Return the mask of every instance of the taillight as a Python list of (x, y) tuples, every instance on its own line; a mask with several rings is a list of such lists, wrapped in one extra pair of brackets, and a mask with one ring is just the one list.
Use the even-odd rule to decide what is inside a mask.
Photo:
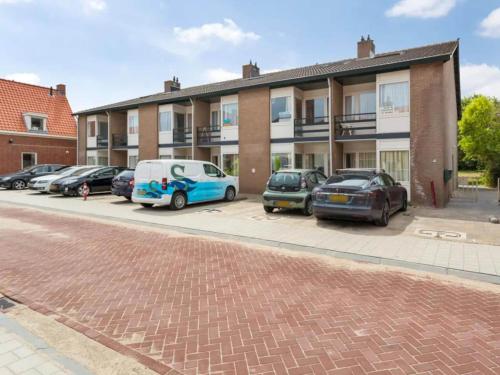
[(135, 184), (134, 178), (131, 178), (129, 182), (129, 185), (132, 189), (134, 186), (134, 182)]
[(301, 188), (303, 189), (307, 188), (307, 184), (304, 177), (301, 177)]
[(162, 187), (161, 185), (162, 190), (167, 190), (167, 178), (163, 177), (165, 178), (162, 178)]

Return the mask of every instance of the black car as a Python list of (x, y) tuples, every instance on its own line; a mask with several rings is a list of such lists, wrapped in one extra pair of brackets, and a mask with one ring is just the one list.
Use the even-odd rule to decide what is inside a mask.
[(125, 169), (126, 168), (113, 166), (111, 167), (98, 167), (86, 171), (79, 175), (75, 175), (59, 179), (51, 183), (50, 188), (50, 193), (60, 193), (64, 195), (77, 196), (83, 196), (84, 192), (84, 183), (86, 183), (89, 189), (89, 193), (111, 192), (111, 184), (113, 177)]
[(55, 172), (63, 169), (68, 167), (67, 165), (55, 164), (38, 164), (13, 173), (2, 175), (0, 177), (0, 187), (3, 187), (9, 189), (21, 190), (26, 188), (29, 181), (33, 178), (51, 174)]
[(129, 200), (131, 200), (132, 193), (134, 185), (134, 169), (126, 169), (112, 179), (111, 191), (113, 195), (122, 196)]
[(404, 212), (407, 208), (407, 191), (400, 183), (395, 182), (393, 178), (383, 171), (371, 170), (352, 170), (347, 169), (337, 171), (337, 174), (330, 177), (325, 184), (313, 190), (313, 213), (319, 219), (336, 219), (369, 220), (380, 226), (388, 225), (390, 215), (400, 210)]

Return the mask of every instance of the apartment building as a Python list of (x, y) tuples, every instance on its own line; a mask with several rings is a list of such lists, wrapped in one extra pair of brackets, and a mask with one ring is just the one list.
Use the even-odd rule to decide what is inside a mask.
[(410, 201), (417, 204), (445, 206), (456, 182), (457, 158), (457, 120), (460, 115), (459, 42), (454, 41), (383, 53), (375, 53), (375, 42), (369, 36), (357, 42), (357, 57), (349, 59), (260, 75), (257, 63), (243, 65), (241, 79), (185, 88), (181, 88), (178, 77), (164, 82), (164, 92), (78, 112), (78, 163), (121, 165), (134, 167), (139, 160), (161, 158), (195, 159), (211, 161), (228, 173), (239, 177), (241, 192), (262, 193), (271, 171), (286, 168), (319, 168), (330, 174), (339, 168), (383, 168), (408, 189)]
[(0, 174), (9, 173), (38, 164), (74, 164), (76, 160), (77, 129), (75, 120), (72, 115), (72, 111), (66, 96), (66, 88), (65, 84), (59, 84), (54, 88), (23, 83), (4, 79), (0, 79)]

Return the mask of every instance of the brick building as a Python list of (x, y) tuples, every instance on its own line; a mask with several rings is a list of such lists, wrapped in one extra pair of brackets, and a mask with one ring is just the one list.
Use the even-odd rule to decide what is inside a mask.
[(138, 160), (160, 158), (190, 158), (211, 161), (230, 174), (238, 175), (242, 192), (261, 193), (273, 168), (321, 168), (328, 174), (339, 168), (383, 168), (408, 189), (410, 201), (419, 204), (432, 205), (431, 184), (434, 188), (438, 207), (445, 205), (456, 182), (457, 158), (457, 120), (460, 115), (459, 42), (454, 41), (376, 54), (374, 40), (367, 37), (357, 43), (357, 56), (349, 59), (265, 74), (261, 74), (257, 63), (242, 65), (242, 78), (182, 89), (178, 77), (164, 83), (164, 92), (78, 112), (78, 162), (135, 166)]
[(76, 150), (77, 138), (76, 123), (66, 96), (66, 85), (58, 84), (56, 89), (0, 79), (0, 174), (16, 171), (31, 165), (47, 163), (76, 164)]

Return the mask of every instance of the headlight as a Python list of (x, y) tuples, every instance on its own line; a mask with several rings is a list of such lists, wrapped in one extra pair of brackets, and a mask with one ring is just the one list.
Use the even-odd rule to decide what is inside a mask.
[(1, 179), (3, 180), (1, 181), (8, 181), (13, 177), (5, 177)]

